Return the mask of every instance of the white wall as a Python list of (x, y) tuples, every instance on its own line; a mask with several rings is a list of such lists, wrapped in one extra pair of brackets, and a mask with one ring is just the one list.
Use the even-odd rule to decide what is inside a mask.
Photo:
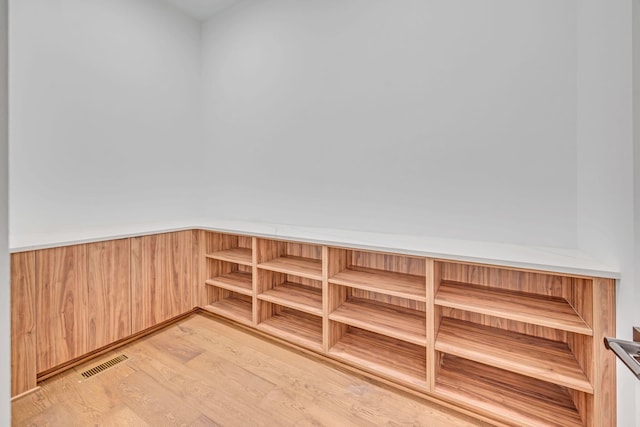
[(0, 425), (10, 426), (10, 386), (11, 382), (10, 367), (10, 284), (8, 242), (8, 134), (7, 128), (8, 124), (8, 107), (7, 103), (8, 89), (8, 35), (7, 0), (0, 0)]
[[(631, 0), (585, 0), (578, 3), (578, 170), (578, 247), (595, 255), (620, 269), (622, 276), (617, 288), (617, 337), (630, 339), (633, 324), (640, 324), (640, 290), (640, 265), (637, 252), (640, 247), (639, 230), (633, 224), (640, 225), (640, 186), (634, 189), (634, 175), (640, 173), (640, 161), (634, 165), (633, 126), (632, 108), (633, 102)], [(618, 363), (618, 419), (620, 427), (640, 425), (640, 419), (635, 408), (637, 387), (635, 377)]]
[(207, 21), (203, 34), (203, 68), (209, 192), (209, 216), (342, 228), (569, 247), (576, 245), (576, 29), (574, 0), (405, 0), (400, 6), (393, 0), (341, 0), (302, 2), (293, 0), (245, 1)]
[(118, 225), (188, 218), (195, 213), (202, 167), (200, 129), (200, 24), (162, 2), (155, 0), (12, 0), (10, 13), (11, 154), (10, 216), (12, 236)]

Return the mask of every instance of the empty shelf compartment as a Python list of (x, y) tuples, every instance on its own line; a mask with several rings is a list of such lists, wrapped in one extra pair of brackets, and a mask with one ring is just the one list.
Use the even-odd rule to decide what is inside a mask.
[(594, 335), (592, 330), (565, 299), (561, 298), (492, 288), (488, 287), (449, 282), (443, 282), (440, 286), (435, 298), (436, 305), (498, 317), (553, 328), (586, 335)]
[(227, 296), (215, 302), (209, 304), (204, 307), (206, 310), (219, 315), (244, 324), (252, 324), (252, 298), (245, 295), (232, 292), (224, 291), (227, 295)]
[(469, 322), (445, 317), (442, 321), (436, 339), (435, 346), (436, 350), (527, 376), (537, 378), (563, 386), (588, 393), (593, 394), (593, 388), (568, 346), (564, 343), (513, 332)]
[(224, 250), (210, 253), (206, 254), (207, 258), (209, 258), (243, 265), (250, 266), (252, 265), (252, 250), (249, 248), (232, 248)]
[(232, 272), (206, 280), (206, 284), (250, 296), (253, 294), (252, 275), (250, 272), (236, 271), (232, 271)]
[(423, 276), (394, 272), (365, 267), (351, 266), (339, 272), (329, 279), (330, 283), (366, 290), (388, 295), (396, 296), (417, 301), (426, 301), (426, 278)]
[(318, 280), (322, 280), (322, 264), (321, 260), (296, 256), (284, 255), (259, 264), (259, 268), (282, 273), (296, 275), (302, 277)]
[(257, 326), (263, 331), (300, 345), (306, 347), (316, 350), (322, 350), (322, 318), (285, 307), (282, 307), (268, 303), (263, 303), (268, 307), (267, 310), (273, 308), (272, 315)]
[(498, 415), (517, 425), (538, 426), (584, 426), (583, 422), (568, 390), (555, 384), (524, 376), (450, 355), (444, 355), (436, 382), (435, 391), (437, 395), (462, 404), (479, 408), (491, 415)]
[(408, 308), (367, 299), (351, 297), (329, 315), (329, 319), (359, 328), (391, 337), (421, 346), (426, 346), (426, 316), (424, 312)]
[(390, 379), (399, 380), (422, 389), (426, 388), (426, 351), (424, 347), (409, 343), (361, 329), (348, 326), (345, 332), (335, 345), (330, 350), (330, 355), (371, 372), (382, 375)]
[(293, 282), (285, 282), (258, 295), (259, 299), (295, 309), (311, 314), (322, 316), (322, 288), (309, 286)]

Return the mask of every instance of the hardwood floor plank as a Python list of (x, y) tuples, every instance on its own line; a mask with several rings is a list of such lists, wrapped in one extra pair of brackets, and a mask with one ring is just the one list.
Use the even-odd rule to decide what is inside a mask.
[(107, 354), (96, 360), (44, 381), (41, 390), (12, 402), (13, 426), (33, 425), (168, 426), (172, 425), (240, 427), (249, 426), (348, 426), (406, 425), (442, 427), (481, 426), (485, 424), (435, 404), (380, 386), (361, 377), (333, 367), (301, 353), (288, 349), (229, 324), (203, 315), (194, 315), (152, 335), (129, 344), (118, 350), (116, 354), (126, 354), (128, 359), (88, 379), (83, 379), (78, 373), (113, 357), (116, 353)]

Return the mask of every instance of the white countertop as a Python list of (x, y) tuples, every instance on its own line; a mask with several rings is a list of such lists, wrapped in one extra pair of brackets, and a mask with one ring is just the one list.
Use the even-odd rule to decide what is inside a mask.
[(28, 235), (10, 236), (10, 249), (11, 253), (40, 249), (152, 234), (192, 229), (201, 229), (270, 238), (372, 250), (384, 251), (451, 260), (489, 264), (570, 274), (609, 278), (621, 278), (617, 269), (591, 258), (585, 253), (575, 249), (536, 247), (502, 243), (392, 234), (358, 231), (329, 229), (277, 224), (223, 220), (195, 219), (195, 220), (125, 225)]

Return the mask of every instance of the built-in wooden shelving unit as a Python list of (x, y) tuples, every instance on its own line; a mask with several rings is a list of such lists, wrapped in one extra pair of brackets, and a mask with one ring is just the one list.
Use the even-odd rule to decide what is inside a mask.
[(613, 281), (602, 279), (432, 259), (421, 257), (209, 232), (201, 232), (204, 247), (202, 265), (206, 300), (205, 309), (345, 364), (497, 421), (515, 425), (600, 426), (615, 424), (615, 408), (610, 409), (611, 393), (615, 393), (615, 381), (606, 379), (615, 374), (614, 363), (601, 345), (602, 337), (613, 332)]

